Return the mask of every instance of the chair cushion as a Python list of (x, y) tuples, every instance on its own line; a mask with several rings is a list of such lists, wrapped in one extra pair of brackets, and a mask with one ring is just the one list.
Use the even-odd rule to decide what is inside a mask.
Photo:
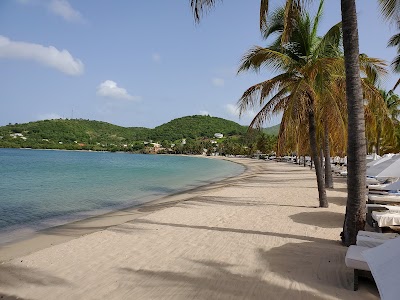
[(400, 211), (394, 211), (390, 210), (388, 211), (382, 211), (384, 212), (378, 211), (373, 211), (371, 215), (372, 215), (372, 217), (377, 223), (379, 227), (383, 227), (394, 226), (400, 225)]
[(370, 271), (369, 267), (361, 253), (362, 253), (362, 251), (370, 249), (371, 248), (353, 245), (348, 248), (345, 259), (345, 263), (347, 267), (360, 270)]

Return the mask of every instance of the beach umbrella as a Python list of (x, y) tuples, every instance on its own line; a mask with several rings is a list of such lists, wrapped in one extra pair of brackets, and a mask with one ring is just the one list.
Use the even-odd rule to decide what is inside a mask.
[(400, 177), (400, 154), (396, 154), (386, 160), (376, 164), (367, 169), (366, 174), (367, 172), (367, 176), (382, 177)]
[(381, 156), (380, 156), (375, 153), (374, 153), (370, 155), (367, 155), (366, 157), (366, 161), (368, 167), (368, 164), (377, 160), (381, 158)]
[(399, 191), (400, 189), (400, 181), (395, 181), (397, 182), (394, 182), (386, 186), (384, 189), (388, 191)]
[(370, 161), (372, 162), (367, 163), (367, 167), (371, 167), (377, 164), (379, 164), (387, 160), (388, 160), (393, 157), (394, 154), (386, 154), (384, 155), (380, 158), (376, 160)]

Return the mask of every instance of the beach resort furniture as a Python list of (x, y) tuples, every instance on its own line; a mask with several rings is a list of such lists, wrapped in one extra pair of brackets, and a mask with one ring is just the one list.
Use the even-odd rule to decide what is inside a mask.
[(372, 224), (376, 231), (381, 232), (383, 227), (389, 227), (393, 229), (394, 229), (399, 226), (400, 226), (400, 209), (398, 210), (388, 209), (390, 210), (382, 211), (372, 211), (371, 215), (372, 219)]
[(354, 285), (353, 287), (354, 291), (358, 291), (358, 281), (359, 277), (365, 277), (373, 279), (370, 269), (367, 262), (366, 261), (362, 255), (362, 252), (371, 248), (353, 245), (351, 245), (348, 249), (345, 258), (345, 262), (346, 266), (353, 269), (354, 271)]
[(380, 296), (382, 300), (396, 300), (400, 298), (400, 259), (400, 238), (394, 238), (386, 242), (379, 246), (371, 248), (362, 252), (362, 255), (365, 259), (371, 271), (379, 291)]
[(384, 157), (379, 160), (377, 160), (375, 164), (367, 169), (366, 174), (368, 176), (379, 178), (389, 178), (387, 177), (399, 178), (400, 176), (400, 154), (396, 154), (388, 158)]
[(376, 178), (377, 177), (371, 177), (367, 176), (366, 181), (367, 188), (370, 185), (376, 185), (380, 183)]
[[(347, 267), (354, 269), (354, 287), (355, 292), (358, 288), (358, 280), (360, 276), (374, 279), (377, 285), (382, 300), (392, 300), (399, 299), (400, 291), (400, 271), (400, 237), (397, 237), (388, 239), (384, 242), (374, 247), (366, 247), (357, 245), (353, 245), (348, 248), (345, 259), (345, 263)], [(370, 233), (364, 232), (360, 235), (369, 234)], [(375, 237), (379, 237), (377, 234)]]
[(400, 225), (400, 206), (396, 205), (372, 203), (368, 203), (366, 206), (367, 211), (366, 215), (366, 219), (367, 223), (377, 231), (381, 232), (383, 227), (395, 227), (391, 229), (398, 229)]
[(399, 237), (400, 235), (396, 233), (381, 233), (366, 231), (359, 231), (357, 236), (356, 245), (359, 246), (364, 247), (368, 247), (370, 248), (378, 246), (391, 239)]
[(387, 204), (400, 205), (400, 193), (398, 194), (386, 193), (388, 194), (368, 194), (368, 203), (373, 204)]
[(394, 188), (393, 189), (394, 184), (396, 187), (399, 183), (400, 185), (399, 178), (386, 178), (386, 179), (378, 184), (371, 184), (367, 185), (368, 189), (368, 193), (383, 194), (385, 194), (389, 192), (390, 191), (394, 191), (395, 193), (398, 189), (398, 188)]

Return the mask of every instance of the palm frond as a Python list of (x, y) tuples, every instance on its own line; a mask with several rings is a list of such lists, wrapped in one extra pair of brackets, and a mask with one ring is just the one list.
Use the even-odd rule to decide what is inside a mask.
[(190, 4), (194, 15), (194, 18), (196, 22), (200, 22), (201, 19), (203, 15), (216, 5), (216, 3), (221, 1), (222, 3), (222, 0), (191, 0)]
[(283, 91), (285, 84), (288, 84), (288, 79), (290, 78), (290, 74), (284, 73), (273, 78), (269, 80), (254, 85), (246, 90), (238, 101), (239, 113), (240, 117), (248, 108), (252, 108), (262, 106), (266, 97), (274, 90), (280, 91), (279, 90)]
[(381, 12), (385, 19), (389, 21), (397, 21), (399, 20), (400, 10), (400, 1), (398, 0), (379, 0), (378, 2), (380, 6)]
[(341, 53), (341, 49), (340, 47), (342, 39), (342, 26), (341, 21), (330, 28), (326, 34), (321, 38), (313, 52), (316, 57), (338, 57)]
[(262, 66), (270, 68), (275, 71), (287, 70), (289, 66), (294, 62), (290, 57), (285, 54), (270, 48), (263, 48), (258, 46), (254, 46), (244, 55), (239, 66), (238, 73), (252, 69), (255, 71), (259, 71)]

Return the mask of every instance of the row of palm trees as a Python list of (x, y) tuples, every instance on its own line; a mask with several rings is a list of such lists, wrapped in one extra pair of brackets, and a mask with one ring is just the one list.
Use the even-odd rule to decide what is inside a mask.
[[(355, 0), (341, 0), (342, 22), (334, 25), (322, 38), (317, 33), (322, 13), (323, 0), (320, 1), (316, 16), (312, 17), (304, 10), (306, 0), (287, 0), (283, 7), (269, 13), (269, 0), (260, 0), (260, 29), (266, 39), (273, 41), (266, 47), (252, 47), (243, 58), (238, 72), (253, 70), (258, 71), (264, 66), (280, 74), (247, 89), (238, 102), (241, 114), (249, 108), (257, 107), (260, 109), (250, 126), (259, 128), (273, 113), (283, 113), (278, 143), (278, 152), (293, 151), (299, 154), (310, 153), (314, 162), (319, 162), (323, 151), (326, 161), (330, 161), (330, 153), (348, 153), (348, 194), (342, 240), (345, 245), (355, 244), (357, 232), (365, 227), (365, 159), (367, 151), (367, 137), (375, 142), (375, 146), (379, 149), (382, 134), (386, 132), (385, 139), (392, 131), (393, 123), (389, 113), (389, 105), (384, 105), (387, 97), (389, 102), (398, 103), (394, 94), (386, 95), (375, 86), (381, 76), (386, 73), (386, 64), (382, 60), (359, 54), (357, 20)], [(328, 207), (325, 187), (331, 187), (329, 164), (327, 164), (325, 182), (321, 163), (315, 163), (320, 207)], [(398, 18), (399, 0), (378, 0), (385, 15), (389, 18)], [(196, 20), (200, 19), (202, 12), (216, 4), (217, 0), (190, 0)]]

